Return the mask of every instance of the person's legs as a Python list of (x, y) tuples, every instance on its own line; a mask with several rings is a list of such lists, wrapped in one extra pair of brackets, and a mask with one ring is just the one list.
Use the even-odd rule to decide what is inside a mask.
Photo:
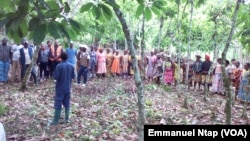
[(86, 84), (88, 75), (88, 71), (86, 66), (83, 66), (83, 77), (84, 77), (83, 82), (84, 86)]
[(65, 122), (69, 122), (70, 107), (70, 93), (69, 93), (65, 94), (65, 95), (63, 99), (63, 105), (65, 109)]
[(77, 83), (80, 84), (81, 82), (80, 83), (82, 75), (83, 71), (83, 66), (79, 66), (77, 77)]

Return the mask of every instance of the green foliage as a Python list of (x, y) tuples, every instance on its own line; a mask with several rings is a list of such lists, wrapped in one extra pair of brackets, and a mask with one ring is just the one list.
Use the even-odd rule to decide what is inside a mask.
[(6, 113), (6, 109), (5, 106), (0, 103), (0, 116), (4, 115)]
[(110, 4), (108, 2), (104, 3), (106, 2), (100, 3), (102, 2), (96, 3), (95, 3), (89, 2), (91, 3), (87, 3), (83, 5), (82, 6), (80, 12), (82, 13), (87, 12), (91, 12), (91, 13), (96, 20), (106, 21), (110, 21), (113, 15), (112, 11), (108, 5), (106, 4)]
[[(11, 11), (6, 8), (5, 13), (0, 15), (0, 27), (5, 26), (7, 35), (11, 38), (17, 43), (21, 41), (21, 39), (27, 36), (33, 39), (34, 42), (38, 44), (42, 42), (48, 33), (54, 38), (67, 37), (68, 39), (73, 38), (80, 33), (82, 27), (80, 23), (71, 19), (66, 18), (64, 14), (70, 12), (70, 5), (66, 2), (50, 0), (49, 1), (43, 0), (24, 0), (14, 1), (10, 0), (9, 2), (5, 2), (4, 5), (9, 4), (9, 8), (13, 3), (15, 8)], [(74, 29), (72, 31), (67, 29)], [(2, 5), (1, 4), (0, 9)]]

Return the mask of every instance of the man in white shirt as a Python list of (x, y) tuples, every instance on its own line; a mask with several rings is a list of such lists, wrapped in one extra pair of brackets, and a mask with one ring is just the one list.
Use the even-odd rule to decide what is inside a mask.
[(20, 45), (14, 44), (11, 49), (12, 54), (11, 67), (11, 80), (12, 84), (14, 82), (20, 82), (21, 78), (21, 73), (20, 58), (20, 50), (23, 46), (24, 45)]

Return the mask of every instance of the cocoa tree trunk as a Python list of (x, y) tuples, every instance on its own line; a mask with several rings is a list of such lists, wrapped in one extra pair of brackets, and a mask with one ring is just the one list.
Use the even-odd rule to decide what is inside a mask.
[(226, 119), (226, 123), (230, 125), (231, 124), (232, 114), (232, 95), (230, 91), (230, 81), (229, 77), (227, 77), (225, 69), (225, 62), (228, 50), (230, 46), (231, 41), (233, 36), (236, 24), (236, 21), (240, 5), (241, 1), (242, 0), (237, 0), (237, 1), (233, 15), (231, 22), (231, 29), (229, 34), (228, 37), (225, 47), (222, 53), (222, 72), (224, 85), (225, 89), (225, 94), (226, 92), (227, 99), (225, 107)]
[(38, 56), (39, 49), (37, 46), (37, 49), (36, 49), (31, 61), (31, 63), (27, 69), (26, 70), (23, 80), (21, 82), (20, 90), (23, 91), (27, 89), (27, 81), (29, 78), (30, 74), (32, 70), (33, 64), (35, 64), (36, 61)]
[(160, 21), (159, 33), (158, 38), (157, 48), (159, 51), (160, 48), (161, 42), (162, 36), (161, 38), (162, 34), (161, 36), (162, 32), (162, 31), (164, 23), (164, 18), (165, 17), (161, 16)]
[(189, 29), (188, 42), (188, 65), (186, 71), (186, 81), (185, 79), (186, 83), (185, 82), (186, 86), (186, 90), (185, 94), (184, 103), (183, 107), (186, 108), (188, 108), (188, 101), (187, 103), (188, 95), (187, 90), (189, 85), (188, 78), (188, 74), (190, 67), (189, 69), (190, 64), (190, 60), (189, 62), (190, 56), (190, 48), (191, 44), (190, 46), (191, 40), (192, 28), (192, 24), (193, 8), (193, 0), (190, 0), (191, 7), (190, 14), (191, 14), (190, 17)]
[[(114, 6), (112, 6), (113, 9), (119, 21), (122, 26), (123, 32), (127, 41), (129, 51), (131, 52), (132, 62), (132, 63), (134, 70), (134, 76), (137, 89), (138, 103), (138, 139), (139, 141), (143, 141), (144, 139), (144, 132), (145, 114), (144, 97), (144, 93), (143, 84), (140, 75), (137, 58), (136, 57), (136, 52), (133, 43), (130, 30), (126, 21), (123, 15), (123, 14), (118, 7)], [(116, 4), (116, 1), (114, 0), (109, 0), (111, 3)]]

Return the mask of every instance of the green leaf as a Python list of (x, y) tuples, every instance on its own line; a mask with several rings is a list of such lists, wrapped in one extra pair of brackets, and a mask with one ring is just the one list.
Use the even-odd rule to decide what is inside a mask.
[(155, 7), (151, 7), (152, 12), (158, 16), (162, 15), (161, 14), (161, 11), (159, 10), (157, 10), (159, 9)]
[(93, 16), (97, 19), (99, 19), (102, 14), (102, 12), (100, 8), (96, 6), (93, 6), (92, 8), (92, 12)]
[(7, 7), (9, 7), (10, 3), (10, 0), (2, 0), (0, 6), (1, 10), (3, 7), (3, 9)]
[(42, 24), (36, 28), (33, 33), (33, 39), (34, 43), (39, 44), (43, 41), (47, 32), (47, 25), (46, 24)]
[(19, 27), (23, 35), (23, 37), (27, 36), (28, 32), (28, 26), (26, 20), (23, 19), (20, 25), (20, 27)]
[(144, 7), (145, 9), (144, 5), (139, 5), (137, 8), (136, 12), (136, 16), (135, 14), (136, 18), (139, 18), (142, 14), (144, 11)]
[(103, 12), (102, 12), (104, 16), (107, 20), (111, 20), (113, 14), (109, 7), (108, 7), (104, 4), (100, 4), (100, 8), (101, 7)]
[(64, 11), (65, 13), (69, 13), (70, 11), (71, 10), (69, 5), (68, 2), (64, 2)]
[(89, 3), (82, 5), (81, 10), (80, 8), (80, 13), (82, 13), (90, 10), (94, 4), (90, 2), (91, 3)]
[(74, 31), (68, 28), (65, 28), (67, 33), (68, 33), (69, 37), (69, 39), (74, 40), (76, 40), (76, 35), (75, 37), (76, 33)]
[(152, 13), (150, 8), (148, 7), (145, 8), (145, 13), (144, 14), (145, 18), (147, 21), (151, 19), (152, 17)]
[(55, 0), (50, 0), (52, 1), (48, 1), (47, 3), (50, 9), (52, 10), (53, 9), (54, 10), (55, 9), (59, 10), (58, 9), (60, 10), (60, 7)]
[(48, 24), (48, 31), (50, 35), (56, 39), (60, 38), (60, 35), (58, 31), (59, 31), (58, 26), (56, 22), (51, 22), (49, 23)]
[(12, 30), (8, 33), (8, 37), (12, 38), (13, 39), (15, 43), (20, 43), (22, 38), (20, 37), (16, 31), (12, 31)]
[(137, 0), (137, 1), (140, 5), (144, 5), (145, 1), (146, 0)]
[(68, 21), (72, 27), (77, 29), (80, 30), (81, 28), (81, 24), (74, 20), (70, 18), (68, 18)]
[(40, 23), (40, 19), (36, 17), (30, 20), (28, 26), (29, 24), (29, 30), (31, 31), (35, 30)]

